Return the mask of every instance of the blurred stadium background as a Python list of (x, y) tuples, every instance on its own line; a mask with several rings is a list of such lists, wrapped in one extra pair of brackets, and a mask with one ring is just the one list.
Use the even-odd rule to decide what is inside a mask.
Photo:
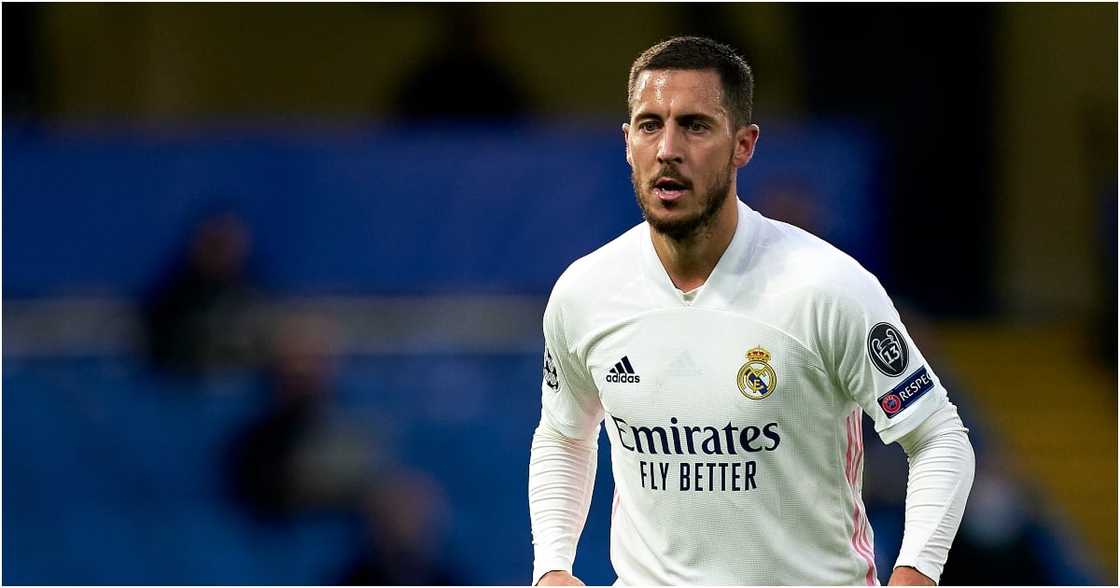
[[(1117, 8), (1116, 4), (880, 5), (787, 4), (521, 5), (7, 4), (3, 5), (3, 582), (7, 584), (520, 584), (529, 580), (531, 552), (526, 492), (528, 446), (539, 412), (541, 313), (551, 284), (567, 264), (638, 222), (620, 137), (628, 64), (645, 47), (672, 34), (705, 34), (740, 47), (755, 68), (761, 141), (755, 161), (741, 173), (742, 198), (763, 213), (807, 227), (854, 255), (881, 278), (972, 429), (979, 463), (970, 505), (946, 569), (945, 584), (1110, 584), (1117, 580), (1117, 240)], [(886, 581), (901, 533), (906, 466), (902, 450), (868, 439), (867, 492), (882, 581)], [(607, 538), (611, 484), (606, 450), (576, 569), (588, 583), (611, 583)]]

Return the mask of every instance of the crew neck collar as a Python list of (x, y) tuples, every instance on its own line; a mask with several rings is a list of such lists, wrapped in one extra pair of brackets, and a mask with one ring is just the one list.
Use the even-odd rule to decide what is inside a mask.
[(738, 217), (734, 235), (705, 282), (688, 293), (683, 292), (674, 285), (654, 248), (649, 226), (646, 222), (641, 237), (645, 272), (652, 282), (657, 291), (679, 305), (688, 306), (700, 306), (718, 302), (724, 298), (723, 286), (740, 274), (749, 253), (750, 245), (755, 232), (753, 223), (756, 213), (736, 197)]

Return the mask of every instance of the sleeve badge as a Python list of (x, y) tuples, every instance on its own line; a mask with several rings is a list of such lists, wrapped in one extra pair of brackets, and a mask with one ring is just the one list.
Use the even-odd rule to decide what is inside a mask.
[(557, 371), (554, 365), (552, 356), (548, 348), (546, 347), (544, 360), (543, 371), (544, 381), (547, 386), (555, 392), (558, 392), (560, 388), (560, 384)]
[(867, 349), (869, 357), (873, 365), (882, 373), (891, 377), (896, 377), (902, 374), (908, 365), (908, 347), (899, 329), (886, 322), (880, 322), (875, 325), (868, 334)]

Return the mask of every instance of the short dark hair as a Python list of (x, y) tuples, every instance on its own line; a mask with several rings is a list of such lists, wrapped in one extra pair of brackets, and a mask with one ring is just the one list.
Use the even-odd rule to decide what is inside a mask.
[(722, 83), (725, 105), (729, 108), (734, 128), (752, 124), (753, 76), (749, 64), (729, 46), (704, 37), (690, 36), (678, 36), (663, 41), (647, 49), (638, 56), (630, 69), (627, 99), (628, 117), (632, 112), (636, 80), (643, 70), (700, 70), (713, 69), (719, 74)]

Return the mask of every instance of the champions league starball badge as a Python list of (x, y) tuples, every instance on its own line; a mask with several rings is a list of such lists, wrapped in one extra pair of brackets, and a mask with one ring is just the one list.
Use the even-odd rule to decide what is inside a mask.
[(760, 347), (755, 347), (747, 352), (746, 356), (747, 362), (741, 366), (736, 378), (738, 387), (742, 394), (751, 400), (760, 400), (766, 398), (774, 392), (777, 384), (777, 378), (775, 370), (770, 366), (771, 355), (768, 351)]
[(881, 321), (870, 330), (867, 341), (868, 354), (874, 366), (882, 373), (892, 378), (902, 374), (908, 363), (908, 348), (899, 330), (891, 324)]

